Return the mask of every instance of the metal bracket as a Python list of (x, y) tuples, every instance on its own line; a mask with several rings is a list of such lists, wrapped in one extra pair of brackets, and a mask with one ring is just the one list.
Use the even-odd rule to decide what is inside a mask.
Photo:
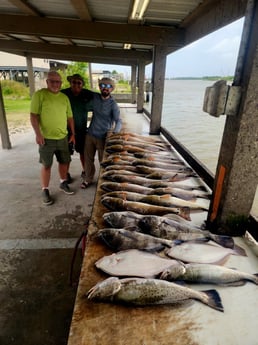
[(220, 80), (216, 82), (210, 87), (207, 87), (205, 93), (203, 105), (203, 111), (208, 113), (213, 116), (218, 117), (221, 115), (228, 115), (232, 116), (237, 114), (238, 109), (241, 97), (241, 87), (237, 86), (228, 86), (225, 80)]

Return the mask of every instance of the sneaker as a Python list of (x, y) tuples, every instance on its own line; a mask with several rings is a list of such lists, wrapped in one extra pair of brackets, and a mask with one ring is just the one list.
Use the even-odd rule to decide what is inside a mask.
[(67, 183), (70, 184), (74, 181), (73, 180), (69, 172), (67, 174)]
[(50, 197), (49, 190), (47, 189), (43, 189), (42, 192), (42, 200), (44, 205), (50, 205), (54, 203), (53, 199)]
[(70, 194), (75, 194), (73, 193), (75, 192), (70, 189), (68, 184), (67, 181), (63, 181), (65, 182), (60, 183), (60, 191), (61, 189), (64, 193), (68, 194), (72, 195)]

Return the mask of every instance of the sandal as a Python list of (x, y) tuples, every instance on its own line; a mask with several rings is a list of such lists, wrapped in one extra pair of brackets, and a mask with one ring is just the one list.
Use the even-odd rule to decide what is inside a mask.
[(89, 187), (91, 184), (91, 183), (86, 182), (82, 182), (81, 187), (80, 185), (81, 189), (85, 189)]

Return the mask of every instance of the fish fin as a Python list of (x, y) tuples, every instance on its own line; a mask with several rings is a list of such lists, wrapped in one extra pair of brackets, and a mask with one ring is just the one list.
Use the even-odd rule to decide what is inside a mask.
[(190, 221), (191, 220), (190, 213), (190, 208), (188, 207), (181, 207), (180, 209), (179, 216), (180, 216), (185, 219)]
[(169, 194), (163, 194), (165, 195), (161, 195), (160, 198), (161, 199), (162, 199), (166, 200), (171, 198), (171, 195)]
[(233, 249), (235, 245), (233, 238), (229, 236), (219, 235), (211, 234), (210, 237), (213, 241), (224, 247)]
[(219, 311), (224, 312), (224, 310), (221, 299), (219, 293), (215, 290), (214, 289), (210, 290), (202, 291), (202, 293), (206, 294), (207, 298), (208, 296), (208, 301), (202, 301), (206, 304), (212, 308)]
[(132, 226), (134, 225), (126, 227), (123, 229), (131, 231), (132, 232), (141, 232), (141, 229), (137, 226)]
[(235, 255), (246, 256), (247, 256), (245, 249), (244, 249), (241, 247), (235, 244), (233, 248), (233, 249), (235, 253)]
[(234, 287), (233, 286), (237, 287), (238, 286), (242, 286), (246, 284), (247, 282), (248, 281), (240, 280), (239, 281), (228, 283), (223, 283), (218, 285), (222, 286), (226, 286), (225, 287), (230, 286)]
[(168, 182), (172, 182), (176, 180), (175, 179), (178, 174), (174, 174), (173, 176), (168, 179)]

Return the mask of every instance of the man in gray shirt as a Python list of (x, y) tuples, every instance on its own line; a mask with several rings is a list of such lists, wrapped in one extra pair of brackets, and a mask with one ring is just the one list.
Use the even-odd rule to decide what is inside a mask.
[(118, 133), (121, 130), (122, 124), (120, 116), (120, 109), (111, 94), (115, 86), (115, 84), (113, 80), (109, 78), (102, 78), (99, 82), (100, 93), (94, 93), (92, 102), (93, 116), (86, 136), (85, 145), (85, 178), (81, 185), (82, 190), (86, 188), (92, 183), (95, 172), (95, 168), (94, 159), (97, 150), (99, 162), (102, 162), (106, 137), (108, 132)]

